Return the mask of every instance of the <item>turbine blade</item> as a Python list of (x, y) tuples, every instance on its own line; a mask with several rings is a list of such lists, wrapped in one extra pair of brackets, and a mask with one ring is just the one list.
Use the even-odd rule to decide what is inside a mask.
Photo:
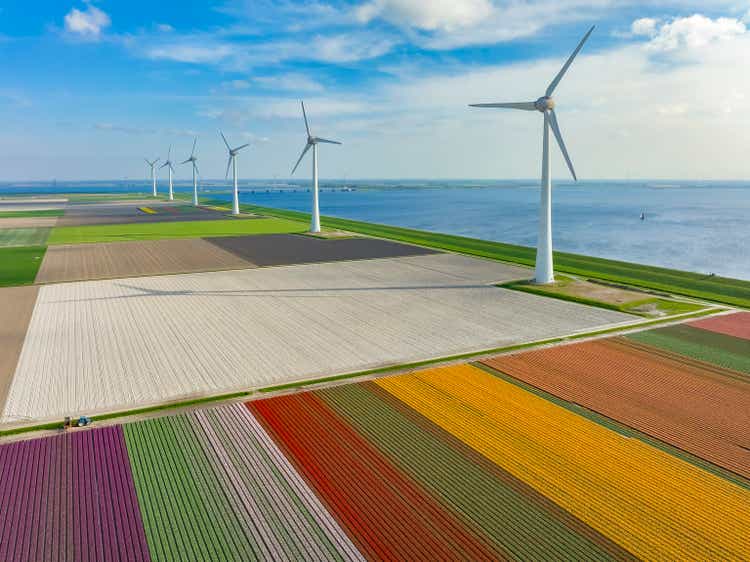
[(577, 176), (567, 150), (560, 130), (554, 110), (549, 111), (549, 121), (555, 137), (570, 171), (575, 181), (577, 181)]
[(171, 159), (171, 146), (170, 144), (168, 152), (168, 156), (167, 161), (170, 161)]
[(596, 27), (592, 26), (579, 43), (559, 72), (555, 77), (546, 90), (546, 96), (550, 97), (561, 80), (589, 37)]
[(220, 129), (220, 134), (226, 146), (228, 151), (231, 151), (231, 149), (222, 131)]
[(304, 103), (305, 102), (301, 101), (302, 110), (303, 112), (303, 116), (305, 123), (307, 134), (309, 138), (311, 135), (309, 126), (308, 121), (306, 115)]
[(470, 104), (469, 107), (486, 108), (515, 109), (529, 111), (534, 111), (537, 109), (534, 102), (515, 102), (511, 103), (490, 103)]
[(197, 141), (197, 137), (195, 137), (193, 147), (191, 153), (191, 159), (194, 155)]
[(309, 149), (312, 145), (308, 143), (303, 150), (290, 175), (294, 175), (294, 174), (300, 163)]
[(228, 159), (227, 167), (225, 175), (225, 179), (228, 179), (228, 176), (230, 168), (232, 162), (233, 156), (230, 155)]
[(161, 158), (157, 158), (154, 162), (155, 165), (160, 159)]
[(144, 158), (144, 159), (149, 166), (153, 166), (153, 165), (148, 159)]
[(194, 160), (193, 162), (193, 166), (196, 172), (196, 175), (199, 176), (200, 176), (200, 173), (196, 162)]
[(326, 143), (331, 144), (340, 145), (343, 143), (336, 141), (330, 140), (318, 137), (313, 137), (313, 141), (317, 143)]
[(165, 162), (161, 167), (160, 165), (160, 169), (168, 166), (169, 164), (168, 160), (167, 162)]
[(234, 152), (237, 152), (249, 146), (250, 144), (251, 143), (247, 143), (245, 144), (240, 146), (234, 149)]
[(190, 159), (184, 160), (186, 161), (181, 162), (181, 164), (185, 164), (192, 161), (192, 159), (188, 158)]

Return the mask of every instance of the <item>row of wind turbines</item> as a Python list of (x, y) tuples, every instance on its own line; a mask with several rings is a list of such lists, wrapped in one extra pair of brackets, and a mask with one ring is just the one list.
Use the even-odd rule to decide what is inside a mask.
[[(547, 88), (543, 96), (534, 101), (469, 104), (470, 107), (483, 108), (511, 109), (527, 111), (536, 111), (543, 114), (543, 135), (540, 216), (535, 271), (535, 283), (540, 284), (554, 283), (554, 273), (552, 247), (552, 194), (550, 153), (550, 129), (561, 151), (573, 179), (577, 182), (577, 176), (562, 136), (555, 111), (556, 103), (552, 96), (574, 60), (596, 27), (592, 26), (584, 36)], [(293, 175), (308, 151), (312, 148), (312, 214), (310, 231), (314, 233), (320, 232), (318, 176), (318, 144), (343, 144), (337, 141), (330, 140), (312, 135), (305, 110), (304, 102), (301, 103), (307, 136), (307, 142), (292, 171)], [(232, 149), (221, 131), (219, 131), (229, 154), (226, 176), (228, 177), (230, 166), (233, 171), (233, 197), (232, 214), (239, 215), (237, 163), (237, 155), (248, 143)], [(181, 164), (191, 163), (193, 171), (193, 204), (198, 206), (197, 178), (198, 174), (197, 159), (195, 154), (196, 138), (190, 157)], [(167, 167), (169, 172), (169, 200), (173, 200), (173, 174), (174, 170), (171, 160), (171, 145), (167, 159), (161, 168)], [(151, 174), (153, 185), (153, 195), (157, 196), (155, 167), (159, 159), (152, 161), (146, 160), (151, 169)]]
[[(313, 183), (312, 196), (312, 215), (310, 232), (320, 233), (319, 197), (318, 180), (318, 162), (317, 145), (323, 143), (341, 145), (341, 142), (326, 139), (312, 135), (303, 102), (301, 102), (302, 110), (307, 136), (306, 144), (292, 171), (293, 176), (310, 147), (313, 151), (312, 172)], [(230, 167), (233, 174), (233, 186), (232, 215), (240, 215), (239, 203), (238, 174), (237, 158), (240, 151), (249, 146), (249, 142), (232, 149), (222, 131), (218, 131), (228, 152), (228, 160), (225, 178), (228, 178)], [(198, 159), (195, 152), (197, 141), (197, 136), (194, 141), (190, 157), (180, 164), (192, 164), (193, 192), (193, 205), (198, 206), (198, 182), (199, 170), (197, 164)], [(173, 180), (174, 168), (171, 158), (171, 147), (170, 145), (167, 158), (160, 168), (168, 168), (168, 198), (170, 202), (174, 200)], [(157, 197), (157, 187), (156, 166), (160, 158), (151, 161), (146, 158), (146, 162), (150, 168), (152, 184), (152, 196)]]

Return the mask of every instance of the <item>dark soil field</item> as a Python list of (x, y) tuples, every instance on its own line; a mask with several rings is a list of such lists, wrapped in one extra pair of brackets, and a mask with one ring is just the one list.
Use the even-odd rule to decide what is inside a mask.
[(367, 238), (323, 239), (311, 236), (280, 234), (278, 235), (231, 237), (213, 237), (208, 240), (213, 244), (259, 266), (271, 266), (324, 262), (386, 258), (432, 254), (439, 253), (433, 250), (405, 244), (383, 240)]

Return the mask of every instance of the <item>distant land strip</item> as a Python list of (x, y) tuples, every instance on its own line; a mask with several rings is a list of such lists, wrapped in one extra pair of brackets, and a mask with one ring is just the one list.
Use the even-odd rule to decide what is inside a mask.
[[(673, 293), (746, 308), (750, 308), (750, 281), (715, 276), (561, 252), (554, 252), (555, 266), (558, 271), (618, 283)], [(388, 239), (534, 267), (536, 248), (445, 234), (325, 216), (321, 218), (323, 227), (345, 230)], [(251, 205), (240, 205), (243, 211), (301, 221), (309, 220), (309, 213)], [(206, 204), (226, 206), (226, 202), (213, 200)]]

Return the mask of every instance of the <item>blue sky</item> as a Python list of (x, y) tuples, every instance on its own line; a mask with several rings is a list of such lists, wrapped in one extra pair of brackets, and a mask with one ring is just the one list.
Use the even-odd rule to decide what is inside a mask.
[[(745, 178), (750, 119), (745, 108), (750, 90), (746, 59), (750, 50), (750, 1), (725, 0), (642, 2), (631, 0), (378, 0), (301, 2), (253, 0), (214, 2), (37, 1), (33, 4), (12, 0), (0, 6), (0, 180), (99, 179), (143, 176), (143, 156), (163, 158), (170, 144), (183, 160), (197, 134), (202, 174), (213, 179), (223, 176), (225, 157), (217, 131), (221, 127), (235, 144), (252, 142), (240, 163), (243, 178), (287, 177), (305, 140), (298, 99), (305, 98), (315, 133), (344, 141), (343, 147), (323, 147), (320, 172), (326, 177), (518, 178), (538, 176), (541, 116), (466, 108), (471, 102), (532, 100), (538, 98), (586, 29), (594, 23), (598, 27), (556, 94), (562, 129), (581, 178)], [(566, 177), (558, 154), (553, 164), (556, 177)]]

